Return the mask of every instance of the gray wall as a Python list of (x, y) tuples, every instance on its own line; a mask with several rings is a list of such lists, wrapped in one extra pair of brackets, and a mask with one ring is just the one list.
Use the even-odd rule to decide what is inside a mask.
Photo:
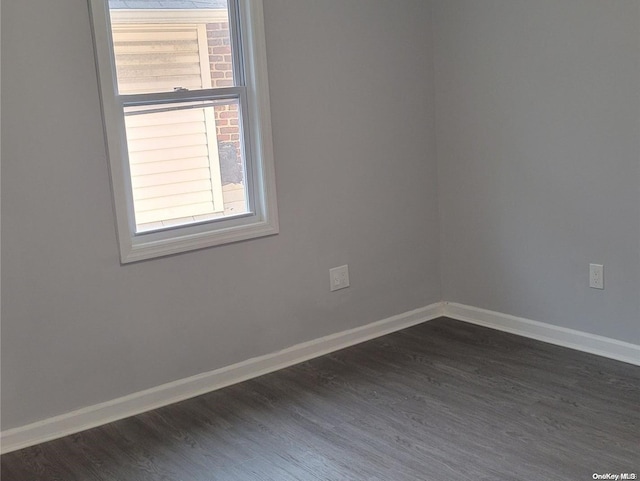
[[(445, 299), (640, 344), (640, 3), (636, 0), (438, 0), (434, 1), (437, 148), (442, 228), (443, 295)], [(592, 262), (605, 264), (605, 291), (588, 289), (588, 264)]]
[[(423, 0), (321, 0), (266, 0), (265, 13), (281, 235), (124, 266), (119, 265), (86, 0), (28, 1), (3, 1), (2, 24), (2, 428), (7, 429), (233, 363), (440, 301), (440, 286), (433, 121), (430, 10)], [(328, 292), (328, 269), (346, 263), (350, 264), (351, 288), (334, 293)]]
[[(86, 1), (26, 2), (15, 0), (2, 4), (2, 428), (7, 429), (209, 370), (446, 299), (640, 344), (640, 4), (635, 0), (348, 0), (265, 0), (265, 8), (281, 235), (125, 266), (119, 266)], [(328, 268), (349, 263), (352, 288), (329, 294)], [(587, 263), (605, 263), (605, 292), (587, 288)]]

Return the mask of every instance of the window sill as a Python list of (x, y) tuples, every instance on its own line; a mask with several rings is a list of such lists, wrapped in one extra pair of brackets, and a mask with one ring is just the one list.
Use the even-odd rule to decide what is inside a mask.
[(132, 237), (127, 245), (121, 245), (121, 263), (125, 264), (216, 246), (278, 234), (279, 230), (277, 221), (264, 221), (245, 222), (238, 225), (211, 229), (211, 224), (198, 225), (175, 229), (164, 232), (155, 232), (137, 235)]

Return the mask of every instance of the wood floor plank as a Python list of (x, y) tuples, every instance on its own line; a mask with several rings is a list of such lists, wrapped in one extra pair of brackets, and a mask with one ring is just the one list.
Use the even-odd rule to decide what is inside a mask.
[(149, 481), (272, 480), (276, 481), (361, 480), (588, 480), (595, 473), (640, 473), (640, 368), (631, 365), (444, 318), (389, 335), (199, 397), (107, 425), (2, 456), (0, 472), (2, 481)]

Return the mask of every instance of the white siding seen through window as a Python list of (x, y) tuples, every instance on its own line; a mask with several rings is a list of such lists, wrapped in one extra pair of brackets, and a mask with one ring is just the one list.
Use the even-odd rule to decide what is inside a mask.
[[(162, 227), (174, 219), (191, 218), (195, 220), (224, 211), (224, 206), (214, 113), (212, 108), (191, 108), (144, 114), (145, 110), (126, 111), (125, 119), (136, 221), (139, 232), (158, 226)], [(114, 25), (112, 29), (119, 90), (123, 94), (173, 90), (177, 88), (197, 89), (212, 88), (209, 67), (206, 27), (203, 23), (188, 25)]]

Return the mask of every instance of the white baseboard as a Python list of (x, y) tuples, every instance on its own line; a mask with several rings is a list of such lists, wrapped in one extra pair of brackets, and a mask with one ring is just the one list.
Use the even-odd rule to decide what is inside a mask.
[(338, 350), (443, 316), (442, 302), (431, 305), (359, 327), (293, 346), (280, 351), (254, 358), (216, 370), (166, 384), (20, 427), (4, 431), (0, 435), (0, 453), (6, 453), (65, 436), (187, 399), (256, 377)]
[(614, 339), (517, 317), (461, 304), (444, 302), (444, 316), (454, 319), (519, 335), (553, 344), (586, 352), (640, 366), (640, 346)]
[(443, 316), (606, 357), (640, 366), (640, 346), (613, 339), (465, 305), (454, 303), (437, 303), (356, 328), (293, 346), (277, 352), (254, 358), (209, 372), (176, 381), (27, 425), (4, 431), (0, 435), (0, 453), (6, 453), (65, 436), (187, 399), (278, 370), (341, 349)]

